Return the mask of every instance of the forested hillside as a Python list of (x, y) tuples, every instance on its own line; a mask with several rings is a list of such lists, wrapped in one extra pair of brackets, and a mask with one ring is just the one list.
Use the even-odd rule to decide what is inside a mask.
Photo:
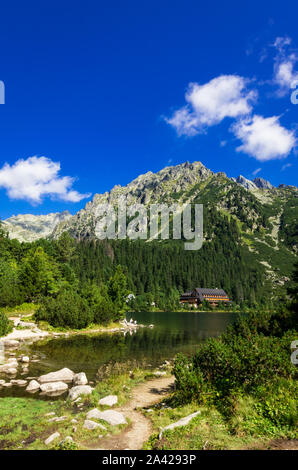
[[(100, 305), (104, 315), (95, 321), (103, 321), (104, 317), (115, 319), (117, 310), (125, 308), (144, 309), (154, 308), (167, 309), (180, 309), (178, 301), (180, 292), (197, 287), (224, 288), (237, 307), (260, 305), (266, 307), (277, 304), (280, 298), (284, 298), (287, 284), (297, 258), (298, 242), (298, 191), (296, 187), (280, 185), (277, 189), (264, 180), (256, 179), (254, 183), (242, 177), (229, 179), (224, 173), (213, 173), (200, 162), (186, 163), (166, 168), (157, 173), (150, 172), (140, 176), (125, 187), (116, 186), (108, 193), (98, 195), (74, 216), (53, 214), (47, 218), (41, 218), (40, 227), (38, 216), (33, 217), (30, 230), (30, 216), (18, 216), (4, 222), (0, 243), (0, 305), (4, 306), (48, 299), (47, 310), (55, 311), (55, 301), (66, 306), (71, 301), (73, 305), (81, 303), (81, 297), (92, 305)], [(94, 229), (97, 222), (97, 209), (99, 205), (108, 203), (117, 206), (119, 197), (125, 198), (127, 205), (141, 203), (148, 207), (153, 203), (174, 204), (199, 203), (204, 205), (204, 235), (202, 248), (197, 251), (185, 251), (183, 240), (97, 240)], [(117, 268), (125, 280), (121, 302), (117, 304), (108, 287), (111, 278), (117, 274)], [(38, 238), (38, 232), (49, 234), (47, 238), (40, 238), (30, 243), (17, 241), (13, 235), (21, 239), (27, 234), (30, 240)], [(130, 304), (124, 301), (124, 294), (132, 293)], [(52, 233), (49, 225), (54, 220)], [(8, 230), (10, 239), (5, 234)]]

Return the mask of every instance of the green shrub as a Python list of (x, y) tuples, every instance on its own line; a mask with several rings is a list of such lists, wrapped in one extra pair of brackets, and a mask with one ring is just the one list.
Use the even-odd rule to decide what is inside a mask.
[(256, 404), (256, 408), (263, 417), (270, 420), (274, 425), (280, 428), (284, 426), (297, 431), (298, 429), (298, 409), (297, 405), (298, 387), (298, 381), (281, 379), (274, 384), (268, 389), (260, 388), (255, 395), (259, 398), (259, 402)]
[(4, 336), (11, 332), (13, 328), (13, 323), (9, 320), (7, 316), (4, 312), (0, 312), (0, 336)]
[(203, 344), (195, 355), (189, 360), (179, 357), (174, 366), (174, 372), (178, 391), (184, 386), (187, 391), (184, 395), (185, 400), (198, 399), (202, 391), (202, 383), (209, 387), (210, 394), (214, 390), (217, 395), (223, 397), (240, 390), (248, 393), (258, 386), (272, 383), (280, 377), (290, 378), (295, 376), (296, 369), (290, 360), (290, 335), (286, 335), (282, 338), (268, 337), (261, 335), (254, 335), (252, 339), (240, 336), (230, 337), (229, 341), (222, 339), (210, 339)]
[(72, 290), (64, 290), (55, 298), (47, 297), (42, 299), (41, 304), (35, 315), (35, 319), (38, 321), (45, 321), (54, 327), (60, 327), (77, 329), (81, 329), (86, 327), (93, 322), (93, 317), (92, 310), (89, 306), (86, 300), (81, 297), (78, 293)]
[(102, 324), (104, 325), (109, 323), (112, 321), (117, 321), (121, 315), (117, 311), (114, 304), (108, 295), (106, 286), (99, 287), (93, 283), (86, 283), (80, 291), (80, 295), (87, 301), (88, 305), (92, 312), (93, 318), (93, 322), (97, 324)]
[(202, 402), (203, 400), (204, 394), (206, 391), (206, 384), (204, 381), (203, 374), (196, 368), (195, 368), (193, 363), (189, 361), (186, 357), (181, 354), (178, 354), (175, 361), (174, 365), (173, 372), (176, 378), (175, 387), (176, 385), (176, 399), (178, 399), (178, 402), (185, 403), (189, 402), (195, 399)]

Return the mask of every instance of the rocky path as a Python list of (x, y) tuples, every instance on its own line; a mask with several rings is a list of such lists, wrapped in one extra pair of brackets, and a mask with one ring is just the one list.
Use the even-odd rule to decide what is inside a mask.
[(174, 377), (159, 378), (148, 381), (134, 388), (130, 401), (123, 406), (114, 410), (121, 412), (132, 422), (129, 427), (119, 434), (106, 437), (100, 441), (100, 450), (136, 450), (141, 449), (144, 443), (150, 436), (152, 432), (151, 423), (140, 411), (137, 411), (138, 408), (147, 408), (160, 401), (172, 391), (174, 383)]

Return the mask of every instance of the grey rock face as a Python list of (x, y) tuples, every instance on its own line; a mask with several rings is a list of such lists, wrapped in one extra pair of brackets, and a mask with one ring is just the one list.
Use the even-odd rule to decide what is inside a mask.
[(45, 215), (36, 215), (28, 214), (13, 216), (3, 221), (3, 226), (9, 233), (9, 237), (18, 239), (20, 241), (33, 241), (42, 238), (48, 238), (58, 224), (70, 218), (71, 214), (67, 211), (60, 213), (53, 213)]
[(145, 204), (159, 203), (162, 199), (164, 203), (173, 203), (171, 193), (177, 193), (177, 188), (179, 185), (179, 191), (184, 192), (192, 188), (193, 185), (206, 181), (211, 176), (215, 174), (200, 162), (189, 163), (189, 161), (176, 166), (167, 167), (156, 173), (149, 172), (140, 176), (124, 187), (117, 185), (109, 192), (102, 194), (96, 194), (91, 202), (88, 202), (84, 208), (68, 220), (57, 225), (53, 233), (52, 238), (58, 238), (64, 231), (68, 231), (72, 236), (79, 239), (84, 238), (90, 238), (94, 237), (94, 230), (97, 220), (96, 213), (97, 207), (101, 204), (107, 204), (118, 205), (119, 199), (126, 200), (127, 205), (138, 203)]
[(246, 189), (249, 190), (253, 189), (257, 189), (257, 186), (250, 180), (241, 175), (239, 175), (236, 180), (236, 182), (242, 186)]
[(256, 178), (254, 178), (253, 183), (260, 189), (272, 189), (273, 187), (273, 185), (268, 181), (262, 178), (258, 177)]

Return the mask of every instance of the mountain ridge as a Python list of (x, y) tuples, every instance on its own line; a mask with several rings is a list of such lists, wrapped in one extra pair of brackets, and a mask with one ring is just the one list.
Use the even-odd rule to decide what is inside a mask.
[(96, 223), (96, 209), (99, 204), (117, 204), (119, 198), (125, 197), (127, 204), (139, 203), (147, 205), (154, 203), (182, 203), (193, 202), (202, 203), (213, 208), (230, 217), (234, 217), (240, 225), (246, 240), (252, 235), (257, 236), (260, 231), (268, 237), (265, 243), (274, 244), (281, 242), (281, 236), (286, 236), (288, 243), (287, 247), (295, 254), (298, 250), (298, 244), (292, 239), (295, 225), (288, 234), (289, 222), (294, 216), (291, 204), (297, 209), (297, 200), (298, 188), (281, 184), (278, 188), (262, 178), (257, 178), (250, 180), (240, 175), (236, 178), (228, 178), (224, 172), (213, 172), (199, 161), (194, 163), (186, 162), (173, 166), (168, 166), (155, 173), (150, 171), (137, 177), (125, 186), (116, 185), (109, 191), (102, 194), (95, 194), (87, 204), (73, 216), (67, 211), (60, 213), (35, 216), (29, 214), (14, 216), (3, 221), (4, 228), (8, 230), (10, 238), (16, 238), (20, 241), (32, 241), (42, 238), (48, 238), (57, 239), (66, 230), (76, 239), (89, 239), (94, 237), (94, 231)]

